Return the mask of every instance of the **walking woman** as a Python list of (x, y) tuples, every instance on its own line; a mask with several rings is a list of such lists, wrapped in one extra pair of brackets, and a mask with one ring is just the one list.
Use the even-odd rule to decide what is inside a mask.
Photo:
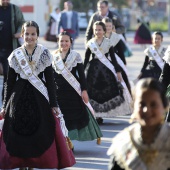
[(124, 54), (122, 50), (122, 44), (120, 42), (121, 38), (120, 40), (120, 35), (114, 32), (115, 28), (115, 26), (113, 24), (111, 19), (107, 17), (102, 20), (103, 24), (104, 23), (106, 27), (106, 32), (105, 36), (108, 38), (109, 38), (111, 44), (114, 48), (114, 50), (118, 53), (115, 53), (115, 56), (118, 63), (120, 67), (121, 72), (123, 79), (125, 82), (130, 94), (131, 94), (131, 89), (130, 84), (128, 79), (128, 75), (126, 65), (124, 63), (124, 58), (125, 58)]
[[(121, 83), (123, 80), (121, 75), (120, 68), (115, 57), (114, 48), (111, 44), (109, 39), (105, 38), (106, 27), (104, 23), (100, 21), (94, 22), (93, 31), (95, 37), (88, 41), (85, 55), (85, 59), (84, 64), (87, 81), (87, 86), (90, 102), (95, 111), (96, 116), (99, 123), (102, 123), (102, 117), (111, 117), (129, 114), (132, 113), (126, 99), (127, 95), (124, 95), (124, 90)], [(90, 57), (92, 54), (92, 60), (89, 62)], [(110, 55), (111, 61), (107, 60)]]
[(22, 35), (25, 43), (19, 48), (12, 52), (8, 59), (9, 67), (8, 75), (4, 100), (3, 104), (3, 108), (0, 114), (4, 119), (4, 123), (0, 139), (0, 169), (12, 169), (16, 168), (25, 169), (25, 167), (42, 169), (46, 168), (55, 168), (60, 169), (71, 166), (75, 164), (75, 160), (71, 150), (70, 151), (66, 144), (66, 140), (63, 135), (57, 117), (56, 117), (59, 113), (57, 101), (55, 95), (55, 87), (52, 69), (52, 58), (47, 48), (37, 43), (37, 41), (39, 34), (39, 26), (33, 21), (27, 21), (22, 27)]
[(74, 50), (71, 50), (72, 40), (71, 35), (65, 31), (59, 34), (59, 49), (53, 52), (53, 62), (54, 76), (56, 84), (57, 94), (57, 100), (65, 120), (66, 126), (69, 132), (69, 137), (71, 140), (86, 141), (97, 139), (98, 145), (100, 142), (100, 137), (102, 137), (102, 134), (98, 125), (93, 115), (92, 116), (93, 109), (88, 101), (88, 97), (85, 77), (84, 73), (84, 69), (83, 62), (79, 53)]

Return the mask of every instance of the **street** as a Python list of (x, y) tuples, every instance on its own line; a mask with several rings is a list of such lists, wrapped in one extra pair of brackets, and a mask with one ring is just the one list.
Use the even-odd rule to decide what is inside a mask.
[[(126, 115), (128, 116), (123, 116), (119, 117), (111, 118), (104, 119), (104, 124), (100, 125), (103, 135), (101, 142), (101, 145), (96, 145), (96, 141), (92, 141), (84, 142), (73, 141), (74, 147), (74, 154), (77, 162), (74, 166), (70, 168), (66, 168), (66, 170), (107, 170), (107, 169), (109, 158), (106, 154), (106, 153), (108, 149), (111, 144), (111, 141), (114, 136), (124, 128), (128, 126), (129, 125), (129, 121), (130, 115)], [(143, 64), (144, 59), (144, 55), (145, 56), (143, 52), (144, 48), (139, 45), (137, 45), (133, 44), (133, 40), (134, 34), (132, 31), (132, 33), (128, 33), (126, 34), (128, 43), (131, 48), (133, 53), (133, 57), (126, 58), (127, 62), (127, 66), (129, 77), (129, 79), (131, 83), (132, 89), (132, 93), (133, 91), (133, 82), (136, 78), (140, 72), (140, 70)], [(84, 58), (85, 48), (84, 43), (85, 41), (84, 32), (81, 32), (81, 34), (79, 38), (75, 41), (74, 49), (80, 53), (82, 57), (83, 58)], [(51, 51), (55, 50), (56, 44), (51, 42), (48, 42), (44, 41), (43, 37), (40, 37), (38, 42), (46, 46)], [(164, 42), (163, 44), (166, 48), (168, 45), (168, 40), (169, 36), (165, 32), (164, 34)], [(2, 90), (2, 78), (1, 76), (0, 81), (1, 85), (0, 87)]]

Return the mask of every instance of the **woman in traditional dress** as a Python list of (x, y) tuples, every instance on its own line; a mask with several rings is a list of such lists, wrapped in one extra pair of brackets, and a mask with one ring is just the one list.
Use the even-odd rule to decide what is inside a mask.
[[(121, 75), (120, 68), (115, 57), (114, 48), (111, 44), (109, 39), (105, 38), (106, 27), (103, 22), (99, 21), (94, 23), (93, 28), (94, 35), (95, 37), (88, 41), (85, 55), (85, 59), (84, 63), (85, 71), (87, 82), (87, 87), (91, 105), (94, 108), (96, 117), (99, 123), (102, 123), (102, 117), (112, 117), (120, 115), (130, 114), (131, 113), (129, 105), (126, 101), (123, 88), (121, 82), (123, 80)], [(89, 62), (90, 57), (92, 54), (92, 60)], [(107, 60), (110, 55), (111, 61)]]
[(137, 30), (136, 31), (134, 39), (134, 43), (137, 44), (141, 44), (145, 46), (146, 44), (150, 44), (152, 43), (151, 38), (151, 34), (149, 26), (149, 17), (148, 17), (146, 12), (145, 11), (143, 12), (141, 17), (137, 19), (137, 22), (140, 24)]
[[(162, 73), (161, 74), (159, 80), (165, 87), (167, 90), (166, 94), (170, 101), (170, 46), (169, 46), (166, 51), (164, 56), (163, 59), (165, 62)], [(169, 122), (170, 122), (170, 110), (169, 110), (166, 116), (166, 121)]]
[(146, 56), (145, 57), (144, 63), (142, 68), (141, 71), (140, 76), (139, 74), (138, 78), (142, 79), (140, 78), (152, 77), (158, 80), (162, 71), (164, 64), (163, 57), (165, 53), (166, 49), (166, 48), (162, 46), (163, 38), (163, 34), (161, 32), (157, 31), (152, 34), (152, 45), (147, 48), (146, 48), (144, 52)]
[(59, 121), (56, 116), (58, 116), (59, 112), (58, 106), (55, 94), (55, 86), (52, 67), (52, 57), (48, 49), (41, 45), (36, 43), (39, 35), (39, 26), (33, 21), (29, 21), (23, 24), (21, 33), (25, 43), (19, 48), (12, 52), (8, 59), (9, 67), (8, 75), (2, 111), (0, 113), (2, 118), (4, 116), (4, 123), (0, 139), (0, 169), (12, 169), (16, 168), (25, 169), (24, 167), (45, 169), (52, 168), (63, 169), (61, 168), (69, 167), (75, 164), (75, 160), (71, 150), (70, 150), (66, 144), (66, 140), (63, 135), (60, 126)]
[(130, 93), (131, 93), (131, 89), (130, 84), (128, 79), (128, 75), (126, 66), (123, 61), (123, 60), (125, 57), (124, 58), (124, 54), (122, 50), (122, 46), (120, 42), (120, 38), (119, 34), (118, 34), (114, 32), (115, 28), (115, 26), (113, 24), (112, 20), (109, 18), (107, 17), (102, 20), (102, 22), (105, 24), (106, 28), (106, 32), (105, 36), (110, 39), (111, 42), (110, 42), (112, 46), (113, 46), (115, 51), (117, 51), (117, 53), (115, 55), (117, 61), (120, 67), (121, 72), (124, 82), (125, 80), (126, 86), (127, 86)]
[(69, 132), (68, 135), (71, 140), (86, 141), (97, 139), (97, 143), (100, 144), (100, 137), (102, 137), (102, 134), (98, 125), (94, 117), (92, 114), (93, 110), (88, 100), (87, 88), (86, 83), (84, 72), (84, 68), (82, 59), (79, 53), (74, 50), (71, 50), (72, 40), (71, 35), (65, 31), (59, 34), (59, 49), (53, 52), (53, 62), (54, 76), (56, 84), (57, 98), (58, 103), (65, 120), (66, 126)]
[(164, 122), (164, 115), (166, 111), (169, 104), (165, 95), (166, 90), (163, 87), (156, 79), (150, 78), (145, 79), (141, 79), (137, 84), (135, 89), (134, 104), (134, 111), (132, 115), (132, 120), (136, 122), (121, 132), (113, 138), (112, 144), (107, 153), (110, 157), (109, 170), (170, 170), (170, 163), (169, 159), (170, 155), (170, 124)]

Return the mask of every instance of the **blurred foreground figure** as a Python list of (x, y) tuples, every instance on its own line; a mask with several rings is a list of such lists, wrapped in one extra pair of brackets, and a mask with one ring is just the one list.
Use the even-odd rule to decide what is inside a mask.
[(170, 126), (168, 123), (164, 123), (164, 115), (167, 109), (168, 103), (167, 99), (165, 95), (165, 90), (161, 84), (157, 80), (150, 78), (142, 79), (137, 83), (135, 91), (134, 102), (134, 111), (131, 118), (135, 123), (122, 131), (113, 139), (112, 144), (107, 153), (110, 157), (109, 170), (169, 170), (170, 166), (170, 160), (169, 162), (170, 154)]

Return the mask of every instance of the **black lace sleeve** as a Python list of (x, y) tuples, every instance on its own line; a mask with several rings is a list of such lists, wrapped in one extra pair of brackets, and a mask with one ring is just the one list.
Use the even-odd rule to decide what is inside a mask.
[(124, 47), (124, 45), (122, 41), (119, 41), (114, 48), (115, 48), (115, 50), (117, 54), (123, 62), (126, 66), (126, 61), (124, 53), (124, 49), (123, 51)]
[(81, 87), (82, 92), (83, 90), (87, 90), (87, 86), (84, 72), (84, 67), (82, 63), (78, 63), (77, 65), (77, 69), (79, 77), (79, 80)]
[(53, 73), (52, 66), (50, 66), (46, 68), (44, 72), (45, 79), (46, 81), (46, 86), (48, 91), (50, 103), (51, 108), (52, 107), (58, 107), (58, 103), (56, 97), (56, 90), (55, 86)]
[(111, 155), (109, 163), (108, 170), (125, 170), (121, 168), (114, 159), (114, 157), (115, 156)]
[(170, 83), (170, 75), (169, 77), (170, 73), (170, 65), (167, 63), (166, 62), (163, 68), (163, 70), (159, 79), (160, 82), (167, 88)]
[(14, 87), (16, 81), (17, 75), (17, 74), (13, 68), (9, 67), (7, 78), (7, 80), (5, 84), (4, 85), (4, 98), (2, 108), (5, 108), (10, 97), (12, 93), (12, 91)]
[(84, 65), (84, 67), (85, 69), (88, 63), (90, 58), (91, 52), (90, 48), (87, 48), (85, 54)]
[(149, 57), (147, 56), (145, 56), (145, 60), (143, 66), (141, 70), (141, 72), (144, 72), (146, 69), (148, 65), (149, 61)]
[(120, 68), (115, 57), (114, 51), (114, 47), (112, 45), (109, 50), (109, 52), (113, 66), (115, 67), (116, 72), (120, 72)]

